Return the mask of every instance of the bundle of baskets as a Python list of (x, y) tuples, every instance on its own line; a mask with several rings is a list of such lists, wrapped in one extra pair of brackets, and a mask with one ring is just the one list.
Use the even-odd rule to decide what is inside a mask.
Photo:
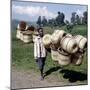
[(33, 30), (36, 29), (32, 26), (33, 25), (29, 26), (25, 23), (27, 22), (21, 21), (18, 25), (17, 27), (16, 38), (19, 39), (25, 43), (28, 43), (33, 41), (33, 36), (37, 35), (35, 34), (37, 33)]
[(87, 45), (87, 39), (84, 37), (80, 35), (77, 35), (73, 36), (69, 33), (67, 33), (63, 30), (55, 30), (52, 35), (48, 34), (44, 35), (43, 40), (43, 44), (44, 44), (46, 48), (51, 48), (51, 54), (52, 60), (56, 61), (61, 65), (69, 65), (71, 63), (75, 65), (81, 65), (83, 58), (84, 52)]

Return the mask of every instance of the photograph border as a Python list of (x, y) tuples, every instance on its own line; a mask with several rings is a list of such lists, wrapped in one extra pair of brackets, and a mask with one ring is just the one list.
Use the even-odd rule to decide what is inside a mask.
[[(70, 4), (70, 3), (58, 3), (58, 2), (42, 2), (42, 1), (24, 1), (24, 0), (10, 0), (10, 41), (11, 41), (10, 45), (11, 49), (10, 50), (11, 55), (10, 55), (10, 88), (11, 90), (18, 90), (18, 89), (39, 89), (39, 88), (53, 88), (53, 87), (72, 87), (73, 86), (74, 87), (74, 86), (83, 86), (83, 85), (88, 85), (88, 18), (87, 18), (87, 84), (77, 84), (77, 85), (63, 85), (63, 86), (47, 86), (47, 87), (33, 87), (33, 88), (15, 88), (15, 89), (12, 89), (11, 85), (12, 86), (12, 34), (11, 31), (13, 31), (11, 30), (12, 28), (11, 24), (12, 24), (12, 2), (15, 1), (15, 2), (32, 2), (33, 3), (63, 4), (63, 5), (80, 5), (80, 6), (86, 6), (87, 7), (87, 12), (88, 12), (88, 5), (85, 4)], [(88, 16), (87, 16), (88, 17)]]

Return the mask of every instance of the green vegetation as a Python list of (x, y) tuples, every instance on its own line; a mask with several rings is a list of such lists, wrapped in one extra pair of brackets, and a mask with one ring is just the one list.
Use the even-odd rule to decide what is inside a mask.
[[(76, 35), (79, 34), (85, 36), (87, 36), (87, 25), (75, 25), (72, 30), (71, 33), (72, 35)], [(62, 29), (69, 33), (69, 32), (66, 28), (66, 26), (59, 27), (58, 26), (54, 27), (44, 27), (45, 32), (44, 30), (45, 33), (51, 33), (49, 34), (54, 33), (52, 32), (56, 29)]]

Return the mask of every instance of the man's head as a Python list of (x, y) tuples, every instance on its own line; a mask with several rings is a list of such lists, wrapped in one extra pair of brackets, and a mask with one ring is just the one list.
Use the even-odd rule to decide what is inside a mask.
[(44, 32), (43, 34), (43, 28), (39, 28), (37, 29), (40, 36), (43, 37)]

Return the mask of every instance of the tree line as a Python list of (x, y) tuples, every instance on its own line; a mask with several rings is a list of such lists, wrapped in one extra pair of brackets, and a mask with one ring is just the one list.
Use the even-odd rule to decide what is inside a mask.
[(58, 11), (57, 14), (58, 14), (55, 18), (49, 19), (48, 19), (44, 16), (41, 17), (41, 16), (38, 17), (37, 22), (36, 22), (38, 26), (60, 26), (72, 24), (70, 25), (76, 25), (87, 24), (87, 11), (85, 11), (83, 12), (83, 16), (82, 17), (77, 14), (76, 12), (72, 12), (70, 21), (66, 20), (65, 19), (65, 14), (61, 12)]

